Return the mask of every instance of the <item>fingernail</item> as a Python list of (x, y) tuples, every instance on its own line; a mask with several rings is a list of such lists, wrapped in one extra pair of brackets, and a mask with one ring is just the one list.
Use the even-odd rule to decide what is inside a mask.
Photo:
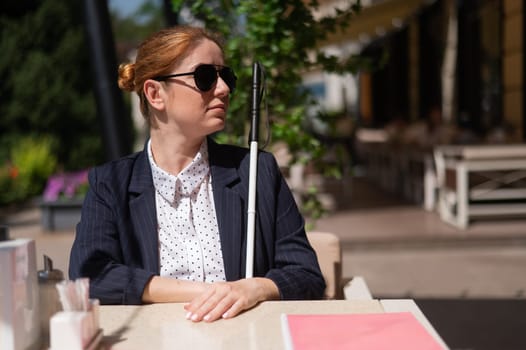
[(190, 319), (192, 315), (192, 313), (190, 312), (188, 312), (185, 317), (187, 318), (185, 319)]
[(228, 316), (228, 312), (225, 312), (222, 316), (222, 318), (228, 318), (229, 314)]
[(209, 321), (211, 317), (209, 314), (207, 315), (203, 317), (205, 318), (202, 318), (206, 321)]
[(198, 315), (196, 314), (195, 314), (191, 316), (191, 320), (193, 321), (196, 321), (198, 319)]

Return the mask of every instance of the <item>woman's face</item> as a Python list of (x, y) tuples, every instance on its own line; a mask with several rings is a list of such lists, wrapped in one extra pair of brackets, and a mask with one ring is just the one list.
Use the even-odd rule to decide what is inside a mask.
[[(229, 87), (219, 76), (216, 82), (209, 91), (201, 91), (196, 86), (193, 75), (186, 75), (168, 79), (162, 83), (161, 95), (164, 101), (164, 110), (159, 117), (157, 124), (160, 128), (164, 128), (178, 132), (189, 138), (202, 137), (223, 129), (225, 124), (226, 115), (229, 103)], [(170, 74), (193, 72), (200, 64), (224, 65), (223, 53), (215, 42), (205, 39), (200, 43), (174, 68)]]

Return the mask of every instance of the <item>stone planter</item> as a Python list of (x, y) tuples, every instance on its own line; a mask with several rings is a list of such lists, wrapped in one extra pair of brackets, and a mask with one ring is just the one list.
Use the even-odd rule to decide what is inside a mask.
[(41, 215), (41, 224), (44, 230), (52, 231), (67, 230), (74, 229), (80, 220), (82, 204), (84, 199), (82, 198), (73, 198), (71, 199), (61, 199), (54, 201), (43, 201), (40, 203)]

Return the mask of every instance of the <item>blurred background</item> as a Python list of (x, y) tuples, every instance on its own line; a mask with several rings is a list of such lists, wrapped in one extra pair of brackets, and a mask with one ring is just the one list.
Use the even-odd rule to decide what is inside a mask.
[[(341, 240), (343, 277), (364, 276), (375, 298), (413, 298), (452, 349), (526, 349), (526, 301), (526, 130), (524, 49), (526, 37), (524, 2), (512, 0), (465, 0), (261, 1), (107, 0), (3, 0), (0, 9), (0, 224), (8, 226), (11, 238), (27, 237), (36, 239), (39, 267), (42, 254), (48, 254), (59, 268), (67, 272), (69, 253), (90, 167), (143, 148), (148, 131), (138, 110), (136, 96), (117, 90), (117, 64), (134, 60), (136, 46), (155, 30), (180, 23), (205, 26), (225, 35), (227, 61), (239, 77), (237, 90), (233, 98), (226, 131), (214, 136), (220, 141), (246, 145), (252, 61), (259, 60), (267, 70), (262, 130), (264, 142), (269, 129), (271, 137), (266, 148), (275, 154), (311, 230), (334, 232)], [(463, 181), (458, 175), (465, 165), (476, 169), (466, 175), (466, 201), (460, 197)]]

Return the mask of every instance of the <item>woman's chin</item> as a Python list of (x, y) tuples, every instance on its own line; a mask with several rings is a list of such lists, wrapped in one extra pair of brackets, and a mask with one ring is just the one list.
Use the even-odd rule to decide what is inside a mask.
[(225, 121), (224, 119), (218, 120), (220, 119), (216, 119), (214, 123), (210, 125), (210, 134), (213, 133), (223, 130), (225, 126)]

